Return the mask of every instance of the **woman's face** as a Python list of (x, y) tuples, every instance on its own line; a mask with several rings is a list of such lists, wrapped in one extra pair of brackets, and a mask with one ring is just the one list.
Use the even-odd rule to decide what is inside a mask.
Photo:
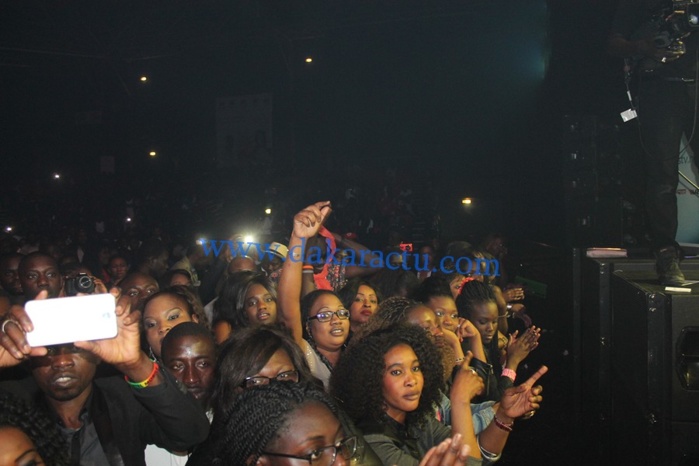
[(432, 296), (426, 304), (429, 308), (433, 310), (436, 316), (438, 325), (455, 333), (458, 322), (458, 313), (454, 299), (448, 296)]
[(485, 344), (489, 344), (497, 333), (498, 325), (498, 311), (496, 303), (491, 301), (490, 301), (474, 305), (471, 317), (471, 321), (478, 330), (481, 335), (482, 341)]
[(116, 257), (109, 262), (108, 266), (108, 270), (109, 274), (113, 281), (117, 283), (121, 281), (126, 275), (128, 271), (128, 265), (126, 262), (126, 260), (120, 257)]
[(309, 319), (307, 323), (307, 330), (319, 348), (331, 351), (335, 351), (343, 346), (349, 336), (350, 322), (347, 318), (343, 319), (339, 318), (337, 314), (332, 314), (331, 319), (326, 322), (321, 322), (315, 318), (319, 313), (327, 313), (340, 311), (345, 309), (341, 301), (337, 296), (330, 294), (322, 294), (314, 302), (309, 313)]
[(352, 326), (358, 326), (367, 322), (369, 319), (375, 312), (378, 306), (378, 300), (375, 291), (370, 287), (366, 285), (360, 285), (356, 295), (350, 307), (350, 318)]
[[(338, 419), (325, 405), (316, 401), (307, 401), (290, 413), (285, 426), (280, 429), (277, 436), (262, 449), (267, 453), (261, 456), (259, 465), (274, 466), (305, 464), (299, 459), (276, 456), (269, 453), (276, 453), (298, 457), (307, 457), (311, 455), (319, 455), (321, 460), (330, 459), (335, 449), (326, 447), (334, 446), (345, 438), (344, 432)], [(334, 466), (345, 466), (350, 464), (350, 460), (346, 459), (338, 452), (334, 462), (329, 463)]]
[(4, 465), (27, 466), (36, 466), (45, 464), (32, 441), (23, 431), (15, 427), (9, 426), (2, 426), (0, 429), (0, 464)]
[(252, 284), (248, 289), (244, 298), (244, 309), (250, 323), (254, 325), (259, 324), (267, 325), (276, 323), (277, 317), (277, 309), (276, 302), (267, 289), (262, 284)]
[(459, 295), (463, 286), (465, 279), (464, 275), (456, 274), (450, 282), (450, 287), (452, 294), (454, 301)]
[(431, 309), (424, 305), (418, 305), (409, 311), (406, 316), (408, 323), (422, 327), (430, 336), (432, 338), (436, 345), (440, 347), (444, 345), (444, 339), (442, 330), (438, 323), (436, 315)]
[[(280, 348), (273, 354), (265, 364), (257, 373), (247, 376), (242, 386), (248, 388), (258, 385), (267, 384), (274, 380), (280, 382), (298, 382), (299, 378), (297, 369), (294, 365), (292, 360), (286, 350)], [(258, 376), (261, 380), (252, 380)]]
[(418, 408), (424, 382), (423, 375), (420, 369), (420, 363), (412, 348), (406, 344), (400, 344), (391, 348), (384, 356), (384, 373), (382, 383), (382, 389), (387, 415), (399, 423), (404, 423), (407, 413), (414, 411)]
[(160, 358), (162, 340), (168, 332), (178, 324), (183, 322), (198, 321), (195, 315), (191, 317), (187, 311), (188, 307), (186, 302), (181, 298), (167, 294), (155, 298), (148, 302), (144, 311), (143, 323), (146, 334), (146, 339), (156, 357)]

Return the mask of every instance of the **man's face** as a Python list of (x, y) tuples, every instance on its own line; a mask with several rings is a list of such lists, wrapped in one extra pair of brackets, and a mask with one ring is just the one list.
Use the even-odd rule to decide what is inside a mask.
[(170, 373), (186, 387), (189, 393), (203, 405), (206, 406), (210, 397), (214, 382), (214, 370), (216, 362), (216, 353), (213, 341), (205, 339), (199, 336), (182, 336), (169, 342), (168, 348), (162, 348), (163, 363)]
[(40, 390), (51, 400), (62, 402), (73, 400), (82, 395), (89, 395), (96, 370), (98, 362), (97, 358), (90, 353), (75, 347), (71, 344), (48, 347), (48, 354), (44, 356), (31, 358), (32, 374)]
[(15, 296), (23, 294), (22, 286), (19, 279), (18, 267), (22, 257), (21, 255), (14, 255), (6, 258), (0, 262), (0, 284), (4, 290), (10, 294)]
[(157, 281), (152, 277), (148, 275), (140, 273), (133, 273), (127, 276), (120, 284), (123, 293), (130, 297), (131, 305), (131, 310), (142, 310), (143, 302), (150, 296), (158, 292), (159, 289)]
[(63, 285), (63, 280), (55, 260), (48, 256), (32, 256), (34, 257), (24, 258), (19, 269), (19, 279), (24, 293), (28, 300), (32, 300), (43, 290), (48, 290), (48, 298), (57, 298), (61, 292)]

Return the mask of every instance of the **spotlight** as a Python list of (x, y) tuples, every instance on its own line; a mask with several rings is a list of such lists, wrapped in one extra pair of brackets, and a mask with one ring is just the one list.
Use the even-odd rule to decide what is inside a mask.
[(140, 79), (141, 82), (146, 82), (148, 81), (148, 77), (146, 76), (141, 76)]
[(311, 57), (307, 57), (306, 59), (305, 57), (305, 62), (310, 64), (311, 63), (313, 62), (313, 58)]
[(4, 230), (5, 232), (10, 233), (13, 231), (13, 227), (11, 226), (6, 226)]
[(266, 215), (271, 215), (272, 211), (271, 208), (266, 208), (264, 212), (265, 212)]
[(463, 198), (461, 201), (462, 204), (465, 205), (471, 205), (473, 201), (472, 198)]
[(155, 151), (150, 151), (149, 154), (150, 158), (151, 156), (152, 158), (157, 156), (157, 152)]
[(243, 239), (244, 243), (246, 243), (250, 244), (255, 242), (255, 239), (253, 235), (245, 235)]
[(126, 217), (125, 221), (128, 223), (132, 222), (132, 218), (130, 217)]
[(53, 173), (52, 177), (57, 180), (61, 178), (61, 175), (60, 174), (56, 172), (57, 173)]

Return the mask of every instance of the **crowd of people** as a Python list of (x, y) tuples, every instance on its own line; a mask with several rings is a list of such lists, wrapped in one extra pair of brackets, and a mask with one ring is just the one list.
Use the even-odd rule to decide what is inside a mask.
[[(326, 228), (332, 209), (329, 202), (316, 202), (293, 215), (290, 234), (278, 240), (268, 254), (244, 253), (226, 246), (215, 256), (194, 240), (179, 256), (159, 234), (140, 241), (116, 242), (92, 252), (80, 238), (72, 245), (18, 243), (5, 238), (0, 259), (0, 464), (99, 465), (273, 465), (306, 463), (316, 466), (355, 464), (436, 466), (492, 464), (500, 459), (517, 422), (533, 417), (543, 399), (538, 381), (548, 368), (517, 376), (520, 365), (539, 344), (541, 329), (532, 324), (524, 306), (525, 290), (491, 268), (493, 263), (505, 263), (504, 238), (491, 234), (479, 247), (456, 241), (441, 252), (431, 243), (383, 262), (353, 235), (333, 233)], [(69, 342), (45, 347), (29, 347), (27, 336), (34, 328), (25, 308), (26, 302), (110, 292), (114, 297), (118, 336), (111, 339)], [(441, 254), (467, 258), (468, 269), (441, 266)], [(367, 256), (366, 265), (342, 260), (353, 255)], [(418, 262), (430, 265), (416, 270)]]

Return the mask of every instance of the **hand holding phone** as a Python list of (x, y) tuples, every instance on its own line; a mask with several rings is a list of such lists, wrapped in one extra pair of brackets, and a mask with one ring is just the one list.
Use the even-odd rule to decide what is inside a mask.
[(93, 295), (28, 301), (25, 305), (25, 310), (32, 322), (34, 329), (26, 334), (27, 343), (33, 347), (112, 338), (117, 337), (117, 317), (115, 311), (116, 304), (114, 296), (110, 294), (99, 294)]

